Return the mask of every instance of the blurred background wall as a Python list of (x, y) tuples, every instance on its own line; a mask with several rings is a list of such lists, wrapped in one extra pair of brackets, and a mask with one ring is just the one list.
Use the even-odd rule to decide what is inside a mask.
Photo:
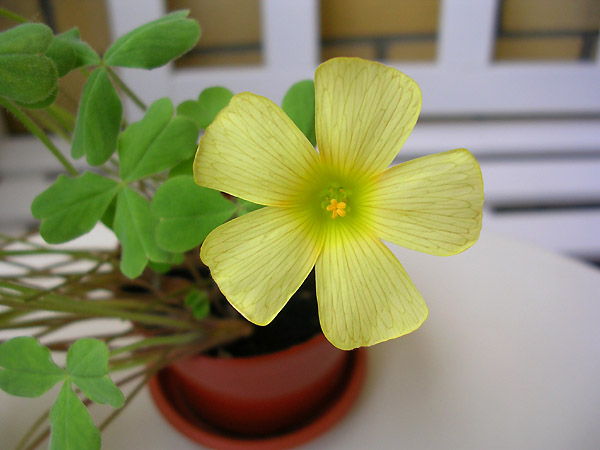
[[(485, 228), (596, 263), (600, 263), (600, 63), (598, 59), (600, 0), (118, 0), (0, 0), (0, 5), (35, 21), (44, 22), (59, 33), (78, 25), (83, 39), (102, 53), (115, 38), (138, 25), (173, 10), (187, 8), (203, 27), (199, 45), (173, 65), (150, 72), (126, 70), (121, 74), (147, 102), (166, 95), (178, 102), (196, 97), (204, 87), (223, 84), (236, 92), (251, 90), (279, 102), (292, 82), (312, 77), (318, 63), (334, 56), (357, 56), (389, 63), (413, 77), (423, 88), (423, 115), (397, 161), (458, 147), (468, 147), (480, 161), (484, 176), (486, 199)], [(55, 178), (61, 167), (4, 111), (0, 117), (0, 231), (13, 231), (36, 225), (29, 212), (30, 200)], [(77, 70), (62, 80), (59, 102), (74, 112), (85, 78)], [(128, 119), (137, 120), (142, 113), (126, 103)], [(0, 18), (0, 30), (14, 25)]]

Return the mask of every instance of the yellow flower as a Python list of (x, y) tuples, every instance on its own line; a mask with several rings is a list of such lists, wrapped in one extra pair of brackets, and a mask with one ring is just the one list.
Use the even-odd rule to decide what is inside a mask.
[(354, 58), (336, 58), (323, 63), (315, 73), (316, 132), (318, 152), (280, 108), (266, 98), (248, 93), (237, 94), (208, 128), (199, 145), (194, 164), (194, 175), (197, 183), (266, 206), (216, 228), (206, 239), (201, 250), (201, 259), (210, 268), (212, 276), (227, 299), (242, 315), (255, 324), (265, 325), (272, 321), (315, 266), (320, 323), (324, 334), (337, 348), (348, 349), (371, 345), (412, 332), (425, 321), (428, 311), (424, 301), (399, 262), (380, 239), (434, 255), (453, 255), (471, 247), (478, 238), (482, 220), (483, 186), (479, 165), (468, 150), (462, 149), (431, 155), (388, 168), (417, 121), (421, 103), (420, 90), (414, 81), (399, 71), (381, 64)]

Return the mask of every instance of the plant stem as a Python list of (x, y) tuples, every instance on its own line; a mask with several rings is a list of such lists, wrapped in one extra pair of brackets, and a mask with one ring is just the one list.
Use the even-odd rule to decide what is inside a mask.
[(64, 324), (59, 324), (48, 326), (42, 330), (32, 336), (33, 337), (38, 340), (40, 340), (44, 337), (54, 332), (67, 325), (69, 325), (69, 323), (62, 323)]
[(70, 132), (73, 132), (74, 130), (76, 119), (69, 111), (55, 104), (52, 104), (46, 108), (47, 112), (59, 123), (66, 129)]
[(151, 376), (147, 376), (136, 385), (136, 386), (127, 397), (122, 407), (112, 412), (101, 424), (98, 428), (102, 431), (120, 414), (123, 410), (137, 395), (146, 384)]
[[(161, 354), (155, 356), (161, 358), (155, 363), (118, 381), (115, 384), (120, 387), (140, 377), (144, 377), (128, 395), (123, 406), (119, 409), (110, 414), (98, 428), (101, 431), (109, 425), (131, 402), (146, 384), (150, 378), (163, 368), (172, 363), (185, 357), (190, 356), (209, 349), (217, 345), (227, 343), (235, 339), (248, 334), (250, 327), (239, 327), (229, 335), (215, 335), (207, 338), (205, 341), (186, 346), (180, 349), (164, 349)], [(50, 414), (47, 410), (28, 431), (26, 437), (21, 441), (20, 446), (15, 450), (23, 450), (24, 445), (30, 437), (46, 418)], [(33, 450), (45, 440), (50, 435), (50, 428), (48, 427), (36, 437), (36, 439), (24, 450)], [(88, 399), (83, 400), (84, 405), (89, 406), (91, 401)]]
[(111, 373), (124, 370), (128, 370), (135, 367), (142, 365), (147, 365), (152, 363), (160, 356), (154, 353), (151, 353), (147, 355), (136, 355), (132, 357), (121, 358), (117, 358), (109, 362), (110, 368)]
[[(131, 299), (126, 299), (110, 298), (112, 299), (100, 300), (95, 301), (105, 306), (112, 307), (142, 311), (148, 310), (147, 302)], [(166, 312), (170, 312), (173, 310), (165, 306), (162, 310)]]
[[(168, 351), (166, 349), (161, 357), (160, 361), (154, 365), (141, 371), (135, 373), (115, 383), (117, 386), (121, 386), (141, 376), (145, 376), (142, 380), (127, 397), (123, 406), (114, 412), (100, 425), (99, 430), (101, 431), (111, 422), (116, 418), (141, 390), (150, 378), (159, 370), (174, 360), (173, 358), (167, 359)], [(50, 427), (48, 427), (37, 436), (34, 441), (25, 448), (24, 446), (36, 430), (50, 414), (50, 410), (46, 410), (36, 421), (30, 428), (15, 450), (33, 450), (45, 440), (50, 434)], [(83, 400), (83, 402), (86, 407), (92, 403), (89, 399)]]
[(4, 328), (3, 323), (6, 324), (10, 324), (12, 320), (26, 315), (31, 313), (29, 311), (15, 310), (10, 310), (0, 314), (0, 328)]
[[(28, 265), (24, 263), (17, 261), (2, 258), (2, 254), (0, 253), (0, 261), (8, 265), (22, 269), (26, 270), (28, 275), (32, 268)], [(0, 275), (0, 278), (20, 278), (24, 277), (24, 274), (23, 274), (16, 276), (14, 274), (10, 275)], [(2, 252), (2, 250), (0, 250), (0, 252)]]
[(16, 450), (22, 450), (37, 428), (39, 428), (44, 421), (48, 418), (50, 413), (50, 409), (48, 409), (31, 425), (17, 445)]
[(189, 343), (200, 336), (196, 331), (192, 333), (166, 336), (160, 336), (147, 338), (111, 351), (109, 357), (113, 357), (119, 354), (143, 348), (167, 345)]
[[(36, 438), (31, 444), (26, 447), (18, 447), (14, 450), (33, 450), (45, 440), (50, 434), (50, 427), (48, 426), (41, 434), (36, 437)], [(49, 412), (48, 410), (48, 416), (49, 414), (50, 410)]]
[(41, 290), (36, 293), (31, 295), (24, 299), (27, 303), (28, 302), (35, 300), (45, 295), (57, 292), (59, 290), (68, 287), (73, 284), (78, 282), (85, 277), (94, 273), (103, 265), (102, 261), (96, 264), (93, 268), (86, 272), (75, 275), (68, 278), (63, 282), (49, 289)]
[(7, 109), (12, 114), (31, 132), (45, 145), (70, 174), (77, 176), (78, 172), (64, 156), (49, 138), (42, 129), (41, 129), (22, 111), (10, 101), (0, 97), (0, 105)]
[[(96, 307), (107, 310), (143, 312), (150, 310), (159, 311), (173, 315), (181, 314), (181, 309), (173, 308), (166, 304), (153, 305), (146, 301), (138, 299), (116, 298), (89, 300), (84, 297), (85, 292), (91, 291), (108, 283), (114, 282), (114, 277), (105, 278), (103, 283), (97, 285), (89, 283), (85, 284), (83, 289), (79, 289), (81, 285), (77, 284), (80, 279), (92, 274), (93, 270), (83, 274), (76, 274), (57, 286), (49, 289), (42, 289), (24, 284), (19, 280), (24, 277), (29, 277), (29, 273), (14, 277), (0, 278), (0, 288), (16, 291), (21, 295), (12, 294), (12, 298), (0, 299), (0, 304), (4, 303), (9, 306), (7, 302), (12, 302), (16, 307), (23, 306), (30, 303), (39, 307), (42, 301), (45, 305), (50, 301), (59, 301), (66, 308), (71, 304), (80, 305), (89, 305), (96, 309)], [(61, 294), (55, 293), (59, 289), (72, 287)], [(75, 300), (67, 295), (74, 294), (79, 297)], [(48, 274), (44, 275), (59, 277), (63, 274)], [(79, 312), (77, 311), (66, 310), (62, 312)]]
[(145, 104), (124, 82), (108, 65), (104, 65), (105, 68), (110, 76), (120, 89), (138, 106), (141, 110), (146, 111), (147, 107)]
[[(111, 333), (89, 334), (85, 336), (88, 337), (103, 341), (107, 343), (115, 339), (126, 337), (132, 335), (134, 330), (132, 327), (126, 330), (116, 333)], [(65, 338), (65, 339), (54, 341), (52, 343), (44, 344), (52, 351), (62, 351), (66, 349), (74, 343), (74, 339)]]
[(89, 320), (92, 318), (85, 316), (69, 315), (63, 316), (51, 317), (42, 318), (16, 322), (9, 323), (1, 326), (2, 329), (12, 329), (31, 328), (45, 326), (65, 325), (72, 322), (77, 321)]
[(72, 250), (50, 249), (42, 247), (41, 248), (20, 250), (0, 250), (0, 257), (15, 256), (23, 256), (45, 254), (58, 254), (70, 256), (75, 259), (86, 259), (94, 261), (105, 262), (105, 261), (99, 253), (88, 252), (84, 251)]
[(37, 121), (52, 132), (59, 136), (67, 142), (71, 142), (71, 137), (65, 129), (49, 114), (43, 110), (32, 110), (30, 113)]
[(35, 310), (43, 309), (48, 311), (72, 313), (87, 316), (95, 316), (122, 319), (152, 325), (161, 325), (168, 328), (183, 329), (189, 330), (198, 328), (198, 324), (178, 319), (123, 310), (106, 308), (94, 301), (87, 301), (83, 300), (75, 301), (66, 297), (62, 297), (49, 294), (48, 298), (44, 298), (36, 301), (26, 303), (21, 299), (11, 296), (12, 298), (5, 297), (0, 299), (0, 303), (16, 309)]
[(15, 22), (21, 23), (25, 23), (28, 22), (28, 19), (4, 8), (0, 8), (0, 16), (4, 17)]

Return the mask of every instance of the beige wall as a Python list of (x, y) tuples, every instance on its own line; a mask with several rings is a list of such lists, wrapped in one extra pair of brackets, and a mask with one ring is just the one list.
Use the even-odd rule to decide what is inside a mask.
[[(337, 56), (354, 56), (392, 61), (434, 61), (436, 54), (436, 43), (440, 10), (443, 0), (320, 0), (320, 21), (322, 46), (321, 60)], [(500, 0), (498, 4), (498, 34), (494, 57), (498, 60), (576, 60), (594, 58), (600, 25), (600, 0)], [(168, 10), (188, 8), (202, 26), (202, 37), (196, 49), (178, 61), (177, 66), (218, 66), (260, 64), (262, 60), (260, 0), (165, 0)], [(110, 44), (110, 32), (105, 2), (97, 0), (50, 0), (54, 25), (59, 33), (78, 25), (84, 39), (102, 53)], [(85, 78), (78, 70), (61, 79), (59, 103), (73, 112)], [(1, 7), (10, 9), (34, 21), (43, 22), (45, 18), (37, 1), (0, 0)], [(15, 25), (6, 19), (0, 18), (0, 30)], [(19, 128), (11, 119), (4, 119), (9, 121), (9, 130), (18, 132)]]
[(190, 17), (197, 19), (202, 28), (202, 36), (195, 50), (178, 61), (177, 66), (251, 65), (262, 63), (261, 40), (260, 9), (260, 0), (167, 0), (168, 11), (183, 9), (190, 9)]
[(495, 57), (499, 60), (575, 60), (589, 58), (596, 53), (596, 47), (600, 25), (600, 1), (596, 0), (502, 0), (499, 15), (499, 30)]

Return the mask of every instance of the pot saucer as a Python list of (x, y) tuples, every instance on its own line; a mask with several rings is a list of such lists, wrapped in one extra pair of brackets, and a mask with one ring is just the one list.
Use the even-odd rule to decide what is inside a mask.
[(188, 405), (184, 397), (175, 384), (168, 369), (164, 369), (150, 379), (149, 386), (152, 397), (160, 412), (174, 427), (193, 441), (211, 448), (225, 450), (251, 450), (255, 449), (268, 450), (285, 449), (298, 446), (324, 433), (342, 418), (350, 409), (356, 400), (365, 377), (366, 369), (366, 349), (359, 349), (352, 352), (346, 377), (339, 387), (335, 396), (314, 417), (292, 429), (275, 435), (260, 437), (245, 437), (224, 432), (209, 424), (196, 414)]

